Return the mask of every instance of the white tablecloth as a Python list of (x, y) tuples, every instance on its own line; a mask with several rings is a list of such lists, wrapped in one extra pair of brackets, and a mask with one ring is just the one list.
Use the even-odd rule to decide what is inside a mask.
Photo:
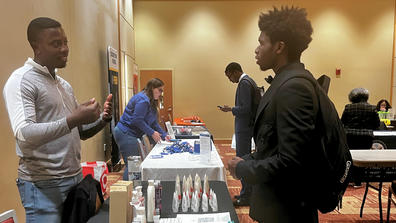
[(391, 167), (396, 167), (396, 150), (350, 150), (352, 156), (353, 162), (354, 165), (360, 167), (378, 167), (382, 168)]
[[(171, 145), (171, 143), (164, 143), (158, 144), (154, 147), (145, 160), (141, 163), (142, 181), (150, 180), (175, 181), (177, 173), (182, 181), (183, 176), (184, 174), (187, 178), (190, 173), (194, 180), (196, 172), (200, 176), (202, 181), (205, 174), (207, 175), (209, 180), (226, 181), (225, 170), (223, 163), (212, 141), (211, 161), (208, 163), (204, 163), (200, 161), (200, 156), (191, 154), (187, 152), (164, 155), (163, 158), (157, 158), (155, 159), (150, 156), (155, 155), (160, 155), (165, 147)], [(181, 140), (183, 141), (187, 141), (193, 146), (195, 141), (192, 139)]]
[(376, 136), (396, 136), (396, 131), (373, 131), (373, 135)]

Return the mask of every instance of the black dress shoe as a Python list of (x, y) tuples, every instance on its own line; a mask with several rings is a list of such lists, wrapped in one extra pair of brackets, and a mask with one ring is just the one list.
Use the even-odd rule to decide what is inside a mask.
[(233, 201), (233, 203), (234, 206), (249, 206), (250, 204), (249, 205), (249, 200), (245, 198), (240, 198)]

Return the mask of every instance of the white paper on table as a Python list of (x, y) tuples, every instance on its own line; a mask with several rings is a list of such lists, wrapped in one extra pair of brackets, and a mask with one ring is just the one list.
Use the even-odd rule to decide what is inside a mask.
[(178, 218), (180, 222), (199, 223), (203, 222), (208, 223), (227, 223), (231, 221), (230, 215), (229, 212), (225, 212), (221, 213), (201, 214), (178, 214), (177, 216), (177, 220)]
[(165, 140), (160, 140), (159, 144), (166, 145), (173, 145), (173, 142), (163, 141)]
[(175, 218), (160, 218), (160, 221), (158, 222), (163, 223), (182, 223), (179, 219)]
[(200, 134), (200, 162), (203, 163), (210, 163), (211, 157), (211, 142), (210, 135), (208, 134)]

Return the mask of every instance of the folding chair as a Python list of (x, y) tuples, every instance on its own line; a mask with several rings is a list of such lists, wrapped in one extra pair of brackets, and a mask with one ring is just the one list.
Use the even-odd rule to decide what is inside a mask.
[[(369, 181), (366, 181), (366, 186), (362, 201), (360, 213), (361, 218), (363, 214), (363, 210), (368, 191), (369, 188), (371, 188), (377, 191), (378, 191), (379, 206), (380, 212), (380, 220), (382, 223), (382, 204), (381, 197), (383, 182), (379, 182), (377, 187), (373, 185), (371, 185)], [(373, 140), (373, 144), (372, 145), (371, 150), (382, 150), (387, 149), (386, 144), (380, 140)], [(394, 168), (390, 168), (386, 170), (381, 170), (370, 168), (371, 169), (366, 169), (364, 174), (367, 175), (374, 175), (378, 174), (378, 171), (382, 171), (390, 173), (395, 171)], [(388, 199), (388, 203), (387, 212), (388, 210), (387, 217), (387, 222), (389, 222), (390, 206), (391, 198), (392, 192), (393, 194), (392, 186), (389, 187)], [(392, 184), (393, 186), (393, 181)]]
[(139, 153), (140, 157), (141, 155), (141, 160), (143, 161), (146, 157), (148, 153), (147, 152), (145, 148), (145, 147), (140, 139), (137, 139), (138, 143), (138, 145), (139, 149), (138, 147)]
[[(168, 113), (168, 118), (170, 123), (173, 123), (173, 119), (170, 112), (169, 112)], [(168, 108), (168, 112), (169, 110)]]
[(142, 140), (143, 144), (146, 148), (146, 150), (148, 153), (151, 152), (152, 148), (152, 146), (149, 139), (147, 135), (144, 134), (142, 137)]

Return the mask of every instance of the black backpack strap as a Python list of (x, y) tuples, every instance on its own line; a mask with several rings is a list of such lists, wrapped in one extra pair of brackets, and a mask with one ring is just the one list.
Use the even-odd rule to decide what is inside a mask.
[(247, 76), (248, 77), (241, 80), (245, 80), (249, 82), (251, 86), (251, 90), (252, 104), (251, 110), (252, 112), (250, 121), (249, 125), (252, 126), (254, 125), (257, 109), (260, 102), (261, 96), (260, 91), (257, 85), (251, 77)]

